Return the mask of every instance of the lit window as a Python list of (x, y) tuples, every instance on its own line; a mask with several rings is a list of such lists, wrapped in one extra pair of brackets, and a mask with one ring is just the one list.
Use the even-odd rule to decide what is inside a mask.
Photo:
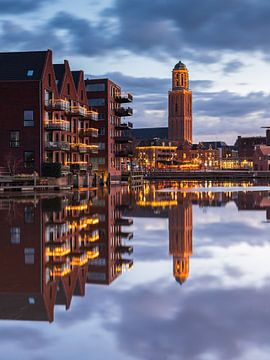
[(34, 305), (35, 303), (35, 298), (31, 297), (28, 298), (28, 302), (30, 305)]
[(34, 73), (34, 70), (28, 70), (27, 73), (27, 77), (32, 77)]

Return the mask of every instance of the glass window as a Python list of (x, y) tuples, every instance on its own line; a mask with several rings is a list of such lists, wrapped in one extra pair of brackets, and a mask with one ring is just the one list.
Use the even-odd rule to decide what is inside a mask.
[(88, 84), (86, 87), (86, 91), (90, 92), (94, 92), (105, 91), (105, 84), (103, 83), (98, 83), (96, 84)]
[(10, 146), (11, 148), (15, 148), (20, 147), (20, 131), (10, 131)]
[(34, 264), (34, 260), (35, 250), (34, 248), (25, 248), (24, 250), (25, 260), (25, 264), (31, 265)]
[(24, 219), (25, 223), (31, 224), (34, 223), (34, 207), (30, 206), (26, 206), (24, 209)]
[(98, 135), (101, 136), (105, 134), (105, 128), (99, 128), (98, 131)]
[(99, 143), (98, 146), (99, 151), (100, 150), (104, 150), (105, 148), (105, 143)]
[(24, 167), (27, 168), (34, 168), (34, 152), (32, 151), (25, 151), (24, 154)]
[(25, 110), (24, 113), (24, 126), (27, 127), (33, 127), (34, 125), (34, 111), (32, 110)]
[(11, 240), (11, 244), (20, 244), (20, 227), (11, 227), (10, 232)]
[(98, 98), (94, 99), (88, 99), (88, 105), (91, 106), (104, 106), (105, 104), (105, 99), (103, 98)]
[(32, 77), (34, 73), (34, 70), (28, 70), (27, 73), (27, 77)]

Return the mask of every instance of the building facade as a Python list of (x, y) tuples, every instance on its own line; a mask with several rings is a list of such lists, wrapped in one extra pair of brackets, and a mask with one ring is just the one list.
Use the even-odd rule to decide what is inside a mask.
[(128, 118), (133, 115), (133, 110), (128, 106), (123, 106), (123, 104), (130, 104), (133, 100), (131, 93), (123, 94), (119, 85), (108, 79), (87, 79), (85, 82), (87, 94), (88, 104), (91, 108), (96, 108), (99, 114), (98, 121), (92, 124), (98, 128), (98, 138), (93, 142), (98, 146), (99, 152), (92, 157), (93, 169), (98, 176), (101, 182), (105, 182), (109, 179), (112, 181), (119, 181), (121, 178), (121, 173), (129, 167), (132, 154), (130, 146), (132, 142), (132, 138), (129, 131), (132, 127), (132, 123), (128, 122), (122, 122), (122, 118)]
[[(42, 174), (44, 164), (57, 163), (61, 165), (62, 175), (71, 171), (80, 172), (88, 172), (91, 168), (90, 156), (97, 151), (97, 146), (92, 144), (92, 138), (97, 136), (97, 129), (89, 127), (89, 122), (97, 119), (97, 113), (88, 108), (83, 71), (71, 72), (68, 61), (65, 60), (63, 64), (53, 64), (52, 50), (46, 51), (7, 53), (0, 53), (0, 90), (1, 94), (0, 105), (1, 132), (0, 151), (0, 166), (9, 172), (20, 173), (35, 173)], [(87, 133), (82, 130), (88, 128)]]
[(169, 140), (176, 141), (181, 145), (187, 143), (192, 144), (192, 92), (189, 88), (189, 75), (187, 67), (180, 61), (175, 66), (172, 72), (172, 89), (168, 95), (168, 136)]

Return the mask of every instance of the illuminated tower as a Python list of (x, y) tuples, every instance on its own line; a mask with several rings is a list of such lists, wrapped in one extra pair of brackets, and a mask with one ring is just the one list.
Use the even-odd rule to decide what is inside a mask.
[(173, 255), (173, 274), (177, 282), (181, 284), (185, 282), (189, 275), (189, 259), (192, 254), (192, 204), (189, 199), (185, 198), (186, 199), (178, 199), (178, 206), (173, 206), (169, 211), (169, 249), (170, 255)]
[(187, 67), (180, 60), (175, 66), (172, 72), (172, 89), (169, 93), (168, 104), (168, 130), (169, 140), (177, 141), (180, 144), (188, 143), (192, 144), (192, 92), (189, 88), (189, 76)]

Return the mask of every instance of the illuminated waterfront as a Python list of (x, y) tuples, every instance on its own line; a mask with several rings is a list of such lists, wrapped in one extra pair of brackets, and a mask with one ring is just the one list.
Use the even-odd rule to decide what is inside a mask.
[[(252, 183), (239, 184), (223, 183), (222, 192), (218, 192), (217, 183), (179, 182), (148, 183), (142, 188), (135, 191), (128, 191), (127, 187), (112, 187), (110, 191), (104, 190), (74, 193), (44, 198), (18, 196), (0, 199), (0, 218), (2, 233), (0, 247), (1, 270), (0, 285), (1, 348), (0, 359), (44, 359), (50, 356), (69, 359), (103, 359), (107, 357), (114, 359), (267, 359), (269, 351), (268, 340), (270, 314), (267, 305), (270, 289), (270, 268), (269, 264), (270, 248), (269, 230), (270, 224), (270, 190), (262, 187), (252, 191)], [(246, 191), (237, 191), (239, 185)]]

